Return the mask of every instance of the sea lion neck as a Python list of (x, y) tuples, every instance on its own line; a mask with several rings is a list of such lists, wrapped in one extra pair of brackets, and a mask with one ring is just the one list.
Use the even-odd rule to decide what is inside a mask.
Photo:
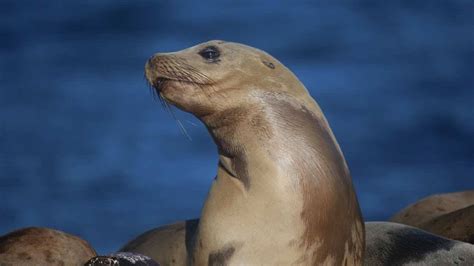
[(220, 134), (217, 132), (225, 131), (227, 133), (235, 129), (236, 124), (240, 123), (245, 120), (251, 115), (251, 111), (244, 107), (233, 107), (217, 112), (210, 112), (206, 114), (199, 117), (199, 118), (207, 127), (211, 134)]
[[(322, 264), (334, 258), (334, 264), (339, 265), (353, 253), (353, 260), (359, 260), (363, 251), (358, 243), (363, 241), (363, 226), (361, 222), (359, 209), (347, 166), (337, 143), (326, 121), (316, 105), (285, 93), (277, 92), (266, 92), (258, 93), (254, 91), (251, 95), (254, 99), (243, 108), (236, 107), (201, 118), (204, 122), (218, 147), (219, 155), (218, 173), (203, 210), (200, 223), (199, 236), (205, 244), (210, 238), (221, 245), (232, 244), (239, 245), (250, 239), (256, 241), (252, 234), (247, 235), (241, 230), (239, 236), (232, 237), (220, 232), (229, 232), (229, 228), (244, 226), (248, 232), (258, 229), (262, 237), (272, 232), (276, 245), (259, 242), (260, 248), (277, 249), (287, 249), (296, 254), (294, 261), (305, 260), (309, 264)], [(278, 232), (263, 230), (259, 223), (265, 224), (271, 222), (277, 227), (285, 228)], [(345, 226), (347, 216), (353, 218), (349, 227)]]
[[(304, 106), (300, 101), (288, 95), (279, 93), (263, 93), (253, 97), (259, 99), (240, 107), (231, 108), (201, 118), (211, 135), (217, 147), (219, 156), (219, 168), (223, 170), (229, 175), (240, 181), (248, 191), (251, 183), (257, 180), (261, 183), (269, 182), (268, 186), (299, 182), (294, 178), (301, 169), (295, 169), (294, 165), (300, 164), (305, 165), (308, 158), (314, 158), (316, 164), (319, 159), (317, 153), (319, 148), (324, 148), (326, 152), (344, 164), (344, 161), (339, 152), (337, 143), (333, 142), (332, 135), (324, 119), (320, 119), (315, 113), (318, 109)], [(253, 165), (260, 168), (267, 168), (285, 172), (288, 178), (272, 178), (272, 180), (264, 180), (262, 175), (252, 175), (247, 171)], [(323, 139), (329, 145), (315, 143), (316, 139)], [(306, 154), (306, 157), (302, 157), (298, 154)], [(293, 148), (299, 146), (298, 150)], [(296, 144), (292, 140), (297, 140)]]
[(236, 107), (212, 114), (201, 118), (207, 128), (217, 147), (219, 158), (218, 167), (230, 176), (240, 181), (244, 188), (248, 189), (250, 183), (247, 170), (246, 164), (249, 151), (248, 145), (258, 145), (249, 136), (254, 130), (252, 126), (252, 118), (258, 116), (259, 110), (258, 106), (253, 106), (253, 108)]

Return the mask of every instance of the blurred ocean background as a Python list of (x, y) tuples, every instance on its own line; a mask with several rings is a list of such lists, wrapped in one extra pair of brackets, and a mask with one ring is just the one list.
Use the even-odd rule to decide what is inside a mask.
[(175, 114), (184, 124), (192, 140), (183, 135), (173, 117), (151, 97), (143, 76), (143, 64), (153, 53), (179, 50), (212, 39), (240, 42), (265, 50), (280, 60), (300, 78), (323, 109), (348, 161), (366, 220), (384, 220), (406, 205), (429, 194), (474, 189), (474, 2), (470, 0), (352, 1), (211, 1), (151, 1), (133, 0), (71, 1), (1, 0), (0, 5), (0, 235), (17, 228), (31, 225), (52, 227), (84, 237), (101, 253), (114, 251), (141, 232), (166, 223), (199, 216), (200, 210), (216, 171), (217, 156), (216, 149), (205, 128), (192, 116), (175, 109)]

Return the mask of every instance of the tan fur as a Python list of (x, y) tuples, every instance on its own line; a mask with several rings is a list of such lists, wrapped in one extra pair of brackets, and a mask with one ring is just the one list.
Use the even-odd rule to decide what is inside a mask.
[[(186, 240), (188, 237), (188, 243), (195, 233), (195, 225), (197, 225), (197, 221), (191, 221), (189, 222), (180, 222), (151, 230), (144, 233), (128, 243), (123, 248), (122, 246), (121, 251), (130, 252), (146, 255), (152, 258), (163, 266), (170, 265), (176, 266), (185, 265), (187, 260)], [(188, 223), (192, 223), (194, 226), (187, 226)]]
[(450, 193), (432, 195), (422, 199), (408, 206), (397, 213), (389, 220), (391, 221), (417, 227), (437, 217), (469, 206), (474, 205), (474, 190)]
[(422, 224), (418, 227), (429, 232), (448, 238), (461, 241), (468, 242), (474, 245), (474, 205), (454, 211), (434, 218), (429, 221)]
[(32, 227), (15, 231), (0, 237), (0, 265), (4, 266), (39, 265), (83, 265), (90, 258), (96, 256), (96, 253), (90, 245), (85, 241), (75, 236), (63, 232), (45, 228), (40, 228)]
[(466, 242), (474, 243), (474, 210), (474, 190), (459, 192), (433, 195), (420, 200), (415, 203), (410, 205), (399, 212), (392, 217), (391, 221), (409, 225), (417, 227), (427, 231), (433, 233), (449, 238)]
[[(319, 107), (296, 77), (283, 65), (265, 52), (244, 45), (219, 41), (211, 41), (175, 53), (157, 54), (148, 61), (145, 70), (147, 79), (158, 88), (161, 96), (167, 101), (188, 112), (192, 113), (206, 125), (218, 148), (220, 162), (217, 175), (204, 206), (193, 244), (188, 251), (190, 265), (211, 265), (217, 262), (222, 265), (361, 265), (364, 251), (364, 227), (357, 199), (352, 184), (350, 174), (341, 151)], [(199, 55), (199, 51), (210, 45), (217, 47), (221, 53), (217, 61), (208, 62)]]

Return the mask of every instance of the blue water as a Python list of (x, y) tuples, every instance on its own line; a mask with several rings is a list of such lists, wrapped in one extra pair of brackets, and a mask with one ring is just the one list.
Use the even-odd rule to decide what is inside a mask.
[(84, 237), (101, 253), (113, 251), (141, 232), (165, 223), (198, 216), (210, 184), (216, 172), (217, 151), (204, 127), (190, 115), (175, 110), (176, 116), (184, 123), (192, 142), (183, 134), (170, 114), (153, 101), (143, 78), (143, 67), (147, 58), (157, 51), (174, 51), (211, 39), (220, 39), (245, 43), (267, 51), (279, 59), (295, 72), (323, 108), (349, 164), (365, 218), (369, 220), (384, 219), (409, 203), (430, 194), (474, 188), (474, 2), (469, 0), (431, 1), (354, 1), (343, 4), (287, 1), (148, 1), (28, 1), (2, 0), (0, 8), (0, 234), (21, 227), (33, 225), (57, 228)]

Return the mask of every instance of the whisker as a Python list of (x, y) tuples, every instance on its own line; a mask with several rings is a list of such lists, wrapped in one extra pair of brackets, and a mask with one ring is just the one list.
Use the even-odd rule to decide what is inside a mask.
[(192, 141), (192, 139), (188, 133), (186, 129), (179, 119), (177, 119), (175, 118), (180, 128), (182, 133), (191, 141)]
[(164, 100), (160, 92), (157, 91), (152, 85), (148, 83), (149, 92), (151, 95), (154, 101), (159, 101), (163, 109), (166, 109), (164, 104)]
[(166, 102), (167, 107), (168, 105), (168, 110), (171, 115), (176, 122), (179, 128), (183, 135), (184, 134), (191, 142), (192, 140), (192, 139), (188, 133), (186, 129), (180, 120), (178, 119), (173, 111), (173, 109), (169, 107), (168, 103)]
[[(160, 63), (157, 65), (158, 71), (174, 82), (191, 83), (203, 92), (197, 96), (202, 97), (206, 100), (211, 104), (214, 104), (216, 97), (226, 97), (215, 85), (214, 80), (191, 65), (184, 59), (174, 55), (172, 55), (161, 58)], [(191, 140), (189, 135), (181, 122), (175, 116), (172, 110), (169, 106), (170, 104), (156, 88), (153, 91), (154, 98), (158, 97), (163, 108), (171, 114), (176, 121), (182, 132)], [(148, 84), (152, 87), (156, 87), (156, 84)]]
[(183, 134), (191, 141), (192, 141), (192, 139), (188, 133), (186, 129), (180, 120), (178, 119), (173, 111), (172, 107), (170, 107), (170, 105), (166, 99), (166, 98), (161, 96), (161, 93), (160, 95), (160, 99), (162, 99), (164, 104), (164, 107), (176, 122), (178, 126), (178, 127), (182, 133)]
[(167, 105), (166, 101), (162, 95), (163, 94), (159, 93), (158, 96), (159, 101), (161, 105), (164, 110), (167, 110)]
[[(214, 88), (211, 83), (209, 78), (200, 72), (194, 69), (194, 68), (189, 67), (187, 68), (182, 68), (180, 71), (181, 76), (187, 80), (191, 82), (192, 82), (203, 91), (206, 95), (208, 99), (211, 99), (211, 93), (215, 92)], [(204, 87), (205, 85), (210, 87), (212, 92), (209, 91), (209, 89), (205, 89)]]
[(152, 97), (154, 101), (158, 101), (159, 100), (159, 96), (155, 88), (150, 84), (148, 84), (148, 86), (149, 92)]
[(191, 121), (187, 120), (184, 121), (191, 125), (196, 127), (199, 125)]

